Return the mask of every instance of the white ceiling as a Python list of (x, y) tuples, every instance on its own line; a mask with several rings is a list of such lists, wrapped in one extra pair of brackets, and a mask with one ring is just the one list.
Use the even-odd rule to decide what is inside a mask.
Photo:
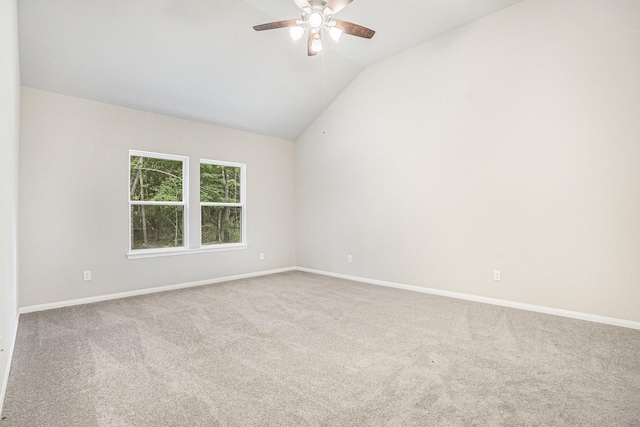
[(299, 8), (290, 0), (21, 0), (18, 3), (22, 84), (30, 87), (219, 125), (292, 140), (296, 139), (322, 111), (365, 67), (443, 33), (517, 3), (521, 0), (356, 0), (337, 14), (336, 18), (353, 22), (375, 30), (377, 34), (370, 40), (345, 35), (337, 44), (328, 39), (323, 53), (315, 57), (307, 57), (305, 39), (292, 42), (286, 29), (257, 32), (251, 28), (256, 24), (299, 17)]

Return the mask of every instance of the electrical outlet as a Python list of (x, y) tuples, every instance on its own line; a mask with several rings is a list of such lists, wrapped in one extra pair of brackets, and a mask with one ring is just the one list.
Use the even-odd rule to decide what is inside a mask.
[(496, 281), (501, 281), (501, 271), (499, 270), (494, 270), (493, 273), (493, 280)]
[(85, 281), (88, 281), (92, 280), (91, 271), (85, 271), (84, 270), (83, 275)]
[(262, 260), (266, 259), (265, 258), (264, 252), (263, 254), (262, 251), (259, 255), (259, 259)]
[(347, 262), (350, 263), (352, 262), (352, 255), (347, 255)]

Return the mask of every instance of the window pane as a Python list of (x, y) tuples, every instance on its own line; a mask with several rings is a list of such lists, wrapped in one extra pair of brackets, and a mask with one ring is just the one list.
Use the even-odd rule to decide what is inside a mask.
[(132, 225), (132, 249), (140, 249), (178, 247), (183, 246), (183, 218), (184, 206), (164, 206), (134, 205), (131, 207)]
[(201, 210), (202, 218), (202, 244), (207, 245), (225, 243), (238, 243), (242, 242), (242, 237), (241, 233), (242, 211), (242, 207), (206, 206), (202, 206)]
[(135, 201), (182, 201), (183, 171), (183, 162), (178, 160), (169, 160), (138, 156), (130, 156), (130, 200)]
[(241, 168), (237, 167), (217, 165), (201, 163), (200, 168), (200, 198), (201, 202), (238, 203), (241, 201), (240, 187), (241, 183)]

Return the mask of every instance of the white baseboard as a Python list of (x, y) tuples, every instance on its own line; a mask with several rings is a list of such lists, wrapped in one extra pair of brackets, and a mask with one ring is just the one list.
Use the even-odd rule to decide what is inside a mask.
[(266, 275), (291, 271), (299, 271), (334, 277), (375, 285), (396, 288), (418, 292), (466, 300), (548, 314), (640, 330), (640, 322), (566, 310), (510, 301), (455, 292), (360, 277), (301, 267), (289, 267), (278, 269), (244, 274), (158, 287), (78, 299), (21, 307), (19, 313), (27, 313), (104, 301), (134, 296), (180, 289)]
[(17, 335), (19, 320), (19, 313), (15, 320), (13, 332), (7, 358), (7, 365), (6, 365), (2, 384), (0, 390), (0, 416), (1, 416), (8, 383), (12, 361)]
[(510, 301), (467, 294), (417, 286), (384, 281), (354, 276), (311, 269), (303, 267), (297, 267), (296, 270), (306, 272), (345, 279), (375, 285), (396, 288), (418, 292), (466, 300), (483, 303), (519, 309), (553, 315), (611, 325), (635, 329), (640, 329), (640, 322), (602, 316), (554, 308)]
[(56, 302), (36, 305), (26, 306), (20, 308), (20, 313), (27, 313), (47, 310), (78, 305), (86, 304), (128, 297), (187, 288), (242, 279), (279, 273), (296, 270), (296, 266), (284, 268), (243, 274), (183, 283), (171, 285), (124, 292), (70, 300)]

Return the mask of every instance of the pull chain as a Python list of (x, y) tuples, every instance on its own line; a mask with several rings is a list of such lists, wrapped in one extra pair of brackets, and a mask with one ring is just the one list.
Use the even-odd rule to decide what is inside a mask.
[(326, 41), (324, 31), (321, 34), (323, 46), (324, 47), (322, 53), (322, 113), (324, 113), (325, 107), (325, 67), (326, 45)]

